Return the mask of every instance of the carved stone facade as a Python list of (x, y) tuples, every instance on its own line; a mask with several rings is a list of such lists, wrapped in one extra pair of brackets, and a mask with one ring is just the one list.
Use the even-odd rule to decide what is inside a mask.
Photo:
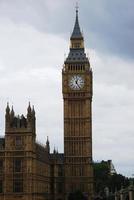
[(0, 151), (0, 177), (1, 187), (0, 200), (26, 199), (30, 200), (35, 199), (49, 199), (48, 197), (50, 193), (50, 170), (49, 149), (49, 145), (48, 140), (44, 147), (36, 142), (35, 123), (35, 114), (34, 107), (32, 110), (30, 105), (28, 106), (27, 113), (27, 117), (21, 116), (16, 117), (13, 108), (12, 108), (11, 112), (8, 105), (7, 105), (5, 118), (6, 120), (5, 134), (5, 138), (1, 138)]
[(71, 42), (69, 55), (65, 61), (62, 71), (62, 87), (64, 106), (64, 154), (57, 152), (55, 149), (53, 153), (50, 153), (50, 149), (49, 140), (46, 141), (46, 145), (39, 144), (36, 140), (36, 126), (35, 121), (36, 121), (34, 108), (29, 105), (27, 111), (27, 116), (16, 116), (13, 109), (7, 105), (5, 119), (5, 136), (0, 139), (0, 200), (67, 200), (70, 193), (80, 190), (86, 196), (88, 200), (92, 199), (93, 195), (93, 177), (92, 154), (92, 72), (89, 61), (85, 53), (84, 44), (84, 39), (79, 26), (78, 17), (78, 10), (76, 10), (76, 20), (73, 32), (70, 39)]
[(78, 10), (76, 10), (76, 19), (74, 29), (70, 39), (70, 51), (68, 56), (64, 63), (62, 75), (63, 77), (63, 88), (64, 110), (64, 148), (65, 186), (65, 196), (67, 197), (70, 192), (73, 192), (78, 190), (82, 191), (89, 200), (93, 195), (93, 177), (92, 154), (92, 72), (89, 61), (85, 53), (84, 44), (84, 39), (79, 26), (78, 15)]

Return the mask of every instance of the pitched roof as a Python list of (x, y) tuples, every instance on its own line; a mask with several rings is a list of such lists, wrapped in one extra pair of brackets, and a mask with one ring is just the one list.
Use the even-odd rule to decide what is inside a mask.
[(71, 39), (74, 39), (77, 38), (75, 39), (79, 38), (83, 38), (83, 36), (80, 29), (78, 17), (78, 9), (76, 9), (76, 18), (74, 27), (71, 37)]

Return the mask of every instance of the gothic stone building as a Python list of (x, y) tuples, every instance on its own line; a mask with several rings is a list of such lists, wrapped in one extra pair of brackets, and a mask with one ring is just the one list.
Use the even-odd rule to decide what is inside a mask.
[(78, 15), (78, 11), (76, 8), (76, 19), (73, 31), (70, 40), (70, 51), (64, 63), (62, 71), (62, 88), (64, 107), (64, 154), (56, 152), (50, 153), (50, 148), (48, 138), (45, 145), (41, 145), (36, 140), (35, 110), (29, 105), (27, 111), (27, 116), (16, 116), (13, 109), (7, 105), (5, 117), (5, 137), (0, 138), (0, 200), (67, 200), (70, 193), (79, 190), (86, 196), (88, 200), (91, 200), (93, 196), (93, 178), (92, 155), (92, 76), (92, 72), (89, 61), (85, 53), (84, 43), (84, 39), (79, 26)]

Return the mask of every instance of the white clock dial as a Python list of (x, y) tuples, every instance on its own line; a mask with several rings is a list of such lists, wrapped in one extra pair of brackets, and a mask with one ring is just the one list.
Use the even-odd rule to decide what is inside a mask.
[(69, 80), (69, 87), (74, 90), (79, 90), (83, 88), (84, 86), (84, 80), (82, 76), (78, 75), (73, 75)]

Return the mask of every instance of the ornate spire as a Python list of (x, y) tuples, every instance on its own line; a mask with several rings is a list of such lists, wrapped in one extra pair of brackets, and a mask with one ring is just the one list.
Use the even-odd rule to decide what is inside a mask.
[(47, 138), (46, 145), (48, 152), (50, 152), (50, 148), (49, 139), (47, 135)]
[(78, 3), (76, 6), (76, 18), (74, 27), (71, 37), (71, 39), (76, 39), (83, 38), (83, 36), (80, 29), (78, 17)]
[(14, 117), (14, 112), (13, 105), (11, 111), (11, 116)]
[(47, 135), (47, 143), (49, 143), (49, 137)]
[(9, 127), (10, 119), (10, 110), (9, 103), (7, 103), (6, 112), (5, 117), (6, 127)]
[(31, 114), (31, 108), (30, 101), (27, 109), (28, 114)]
[(56, 154), (56, 150), (54, 145), (54, 148), (53, 153)]
[(7, 101), (6, 113), (7, 114), (11, 113), (10, 112), (9, 103)]

